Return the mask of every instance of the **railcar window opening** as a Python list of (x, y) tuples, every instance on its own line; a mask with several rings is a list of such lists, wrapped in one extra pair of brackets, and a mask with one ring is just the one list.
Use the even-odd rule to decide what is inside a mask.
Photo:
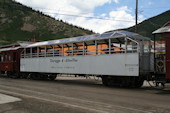
[(0, 53), (0, 62), (2, 62), (2, 53)]
[(40, 47), (39, 48), (39, 57), (46, 57), (46, 46), (42, 46)]
[(96, 50), (95, 45), (96, 47), (95, 42), (96, 41), (88, 41), (84, 43), (86, 43), (85, 50), (86, 48), (85, 55), (96, 55), (97, 48)]
[(52, 45), (48, 46), (46, 46), (46, 56), (48, 57), (52, 57), (53, 55), (53, 49), (54, 49)]
[(105, 54), (109, 54), (109, 40), (99, 40), (96, 42), (97, 44), (96, 43), (97, 47), (97, 51), (96, 49), (97, 55)]
[(16, 52), (13, 52), (13, 61), (16, 62)]
[(38, 52), (37, 51), (37, 47), (33, 47), (35, 48), (32, 48), (32, 55), (30, 56), (34, 57), (37, 57), (38, 55), (37, 56)]
[(151, 47), (151, 42), (149, 41), (143, 41), (144, 51), (144, 53), (148, 53), (151, 52), (152, 46)]
[(4, 59), (4, 54), (2, 54), (1, 56), (1, 60), (3, 63)]
[(21, 53), (21, 58), (24, 58), (26, 54), (25, 53), (25, 47), (24, 49)]
[(31, 52), (30, 49), (31, 48), (26, 48), (24, 52), (24, 58), (30, 58), (31, 57), (31, 53), (29, 52)]
[(132, 39), (128, 37), (126, 37), (125, 40), (125, 52), (128, 53), (135, 53), (139, 52), (139, 48), (140, 50), (139, 46), (139, 42), (134, 39)]
[(6, 52), (5, 55), (5, 61), (8, 61), (8, 56)]
[(69, 56), (70, 55), (69, 48), (70, 50), (70, 46), (67, 44), (62, 44), (63, 49), (62, 53), (63, 51), (62, 56)]
[(62, 54), (62, 45), (53, 45), (54, 50), (52, 51), (54, 51), (54, 55), (52, 56), (61, 56)]
[(11, 52), (9, 52), (8, 55), (8, 60), (11, 61)]
[(73, 53), (74, 57), (75, 55), (79, 56), (80, 55), (84, 55), (85, 51), (86, 50), (82, 48), (84, 48), (83, 45), (84, 42), (79, 42), (81, 43), (77, 43), (73, 44), (76, 46), (74, 47), (73, 45), (74, 49), (73, 47), (73, 51), (74, 55)]
[(67, 43), (69, 44), (64, 44), (64, 56), (73, 56), (74, 55), (74, 51), (75, 47), (74, 43)]

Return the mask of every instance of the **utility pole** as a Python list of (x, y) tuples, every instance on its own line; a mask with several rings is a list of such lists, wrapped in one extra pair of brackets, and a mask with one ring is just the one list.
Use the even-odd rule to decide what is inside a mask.
[(135, 30), (136, 34), (138, 30), (137, 26), (138, 22), (138, 0), (136, 0), (136, 19)]

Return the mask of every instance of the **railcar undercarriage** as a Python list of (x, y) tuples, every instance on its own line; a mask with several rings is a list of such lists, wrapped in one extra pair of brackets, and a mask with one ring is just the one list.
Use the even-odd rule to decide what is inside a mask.
[[(87, 79), (91, 77), (89, 76), (94, 76), (94, 79), (97, 80), (99, 80), (95, 78), (101, 78), (103, 85), (108, 86), (112, 86), (112, 87), (116, 86), (116, 87), (133, 88), (139, 88), (143, 86), (144, 81), (147, 81), (150, 86), (150, 87), (159, 89), (163, 89), (165, 87), (165, 83), (169, 83), (170, 82), (165, 79), (165, 74), (156, 74), (158, 75), (151, 73), (153, 74), (151, 74), (147, 76), (136, 77), (132, 76), (119, 76), (101, 75), (95, 75), (77, 74), (73, 76), (78, 77), (85, 77)], [(56, 74), (46, 73), (39, 73), (19, 72), (11, 72), (7, 71), (9, 72), (1, 72), (0, 76), (5, 75), (10, 78), (18, 79), (22, 78), (23, 79), (43, 80), (55, 80), (59, 74), (61, 76), (64, 75), (74, 75), (72, 74), (60, 74), (54, 73)]]
[(131, 87), (138, 88), (142, 86), (144, 81), (145, 80), (141, 77), (129, 77), (123, 76), (125, 77), (115, 76), (102, 76), (102, 81), (105, 86), (116, 86), (127, 87)]

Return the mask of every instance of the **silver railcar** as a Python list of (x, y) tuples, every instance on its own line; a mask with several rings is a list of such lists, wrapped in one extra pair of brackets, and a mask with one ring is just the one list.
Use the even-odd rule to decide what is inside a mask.
[(62, 39), (35, 43), (26, 47), (22, 53), (21, 58), (20, 68), (21, 72), (26, 73), (31, 73), (39, 77), (37, 73), (44, 73), (43, 78), (47, 74), (51, 74), (50, 78), (55, 78), (55, 75), (60, 73), (64, 74), (85, 75), (94, 75), (101, 76), (104, 85), (109, 85), (118, 84), (123, 86), (140, 87), (142, 86), (144, 80), (151, 76), (151, 72), (153, 72), (153, 56), (151, 52), (151, 40), (138, 34), (126, 31), (120, 30), (122, 31), (117, 31), (100, 34)]

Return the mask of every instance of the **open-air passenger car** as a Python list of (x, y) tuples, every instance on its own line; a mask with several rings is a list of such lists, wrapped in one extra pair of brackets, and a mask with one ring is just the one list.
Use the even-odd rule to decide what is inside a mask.
[(22, 73), (32, 73), (37, 76), (37, 73), (50, 74), (56, 77), (56, 74), (62, 73), (63, 74), (85, 75), (97, 75), (102, 77), (103, 84), (106, 85), (117, 84), (125, 86), (139, 87), (142, 86), (144, 80), (150, 78), (153, 71), (153, 56), (151, 53), (151, 46), (150, 39), (142, 36), (138, 34), (121, 30), (122, 31), (117, 31), (100, 34), (70, 38), (41, 42), (30, 45), (25, 48), (21, 55), (21, 63), (20, 68)]

